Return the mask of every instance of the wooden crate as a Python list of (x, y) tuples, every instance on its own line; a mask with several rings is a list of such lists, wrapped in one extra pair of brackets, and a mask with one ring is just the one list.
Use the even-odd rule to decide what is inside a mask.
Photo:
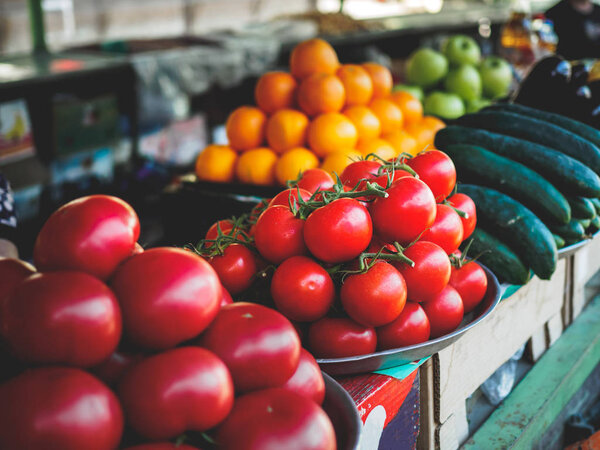
[(551, 280), (543, 281), (536, 277), (509, 298), (502, 301), (497, 308), (483, 323), (469, 331), (459, 341), (433, 356), (431, 363), (421, 367), (421, 429), (418, 448), (457, 449), (469, 436), (466, 408), (466, 399), (478, 389), (480, 385), (516, 352), (524, 344), (528, 342), (534, 359), (538, 358), (561, 334), (563, 327), (563, 309), (565, 298), (567, 260), (559, 260), (557, 268)]
[(567, 324), (571, 324), (581, 313), (586, 304), (597, 294), (600, 292), (600, 285), (597, 283), (589, 283), (600, 270), (600, 233), (586, 245), (568, 259), (567, 274), (567, 283), (570, 294), (563, 311), (563, 321)]

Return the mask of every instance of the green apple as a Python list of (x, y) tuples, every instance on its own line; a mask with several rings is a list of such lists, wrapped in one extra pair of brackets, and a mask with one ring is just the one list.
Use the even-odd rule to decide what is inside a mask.
[(512, 66), (505, 60), (496, 56), (490, 56), (485, 58), (480, 65), (479, 70), (481, 76), (483, 92), (484, 96), (492, 99), (504, 97), (508, 94), (513, 79)]
[(394, 92), (401, 91), (405, 91), (409, 93), (419, 100), (419, 101), (423, 102), (424, 97), (424, 93), (422, 88), (418, 86), (415, 85), (397, 84), (393, 87), (392, 91)]
[(434, 91), (426, 96), (424, 103), (424, 113), (427, 115), (432, 115), (446, 119), (455, 119), (465, 114), (465, 106), (462, 100), (458, 95), (439, 91)]
[(443, 46), (443, 52), (451, 65), (457, 65), (468, 64), (475, 65), (479, 63), (481, 56), (480, 48), (477, 42), (469, 36), (465, 35), (455, 35), (448, 39)]
[(465, 101), (469, 101), (477, 99), (481, 97), (482, 89), (482, 84), (481, 77), (477, 69), (473, 66), (469, 64), (463, 64), (456, 68), (450, 70), (445, 80), (444, 84), (447, 91), (458, 95)]
[(429, 48), (420, 48), (411, 54), (408, 61), (406, 74), (409, 84), (417, 85), (425, 88), (434, 85), (446, 76), (448, 69), (448, 61), (442, 53)]
[(479, 99), (470, 100), (465, 102), (466, 110), (467, 113), (474, 113), (492, 104), (492, 101), (488, 99), (483, 98), (479, 98)]

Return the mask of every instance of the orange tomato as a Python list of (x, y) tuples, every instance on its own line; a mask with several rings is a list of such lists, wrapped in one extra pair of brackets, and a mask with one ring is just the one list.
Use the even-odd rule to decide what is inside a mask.
[(306, 137), (306, 132), (309, 121), (305, 114), (299, 111), (291, 109), (283, 109), (274, 113), (268, 120), (266, 130), (266, 137), (270, 148), (280, 153), (295, 147), (300, 147), (304, 145)]
[(349, 64), (344, 64), (338, 69), (336, 74), (344, 85), (346, 96), (346, 105), (365, 105), (370, 101), (373, 94), (373, 84), (368, 72), (364, 68), (359, 65)]
[(297, 100), (298, 104), (303, 111), (310, 116), (315, 116), (319, 114), (331, 112), (338, 112), (343, 108), (345, 100), (345, 93), (344, 86), (338, 77), (334, 75), (324, 74), (314, 74), (304, 79), (300, 84), (297, 95)]
[(379, 119), (381, 123), (381, 133), (386, 134), (392, 132), (401, 128), (403, 124), (403, 117), (402, 112), (398, 106), (395, 103), (388, 99), (380, 98), (375, 98), (370, 102), (369, 107)]
[(379, 138), (358, 146), (357, 148), (361, 153), (365, 157), (371, 154), (375, 154), (386, 161), (396, 157), (397, 153), (393, 146), (385, 140)]
[(285, 185), (288, 180), (296, 180), (300, 174), (306, 170), (319, 167), (319, 160), (315, 154), (306, 148), (297, 147), (289, 150), (280, 156), (275, 166), (275, 176), (280, 185)]
[(417, 140), (413, 137), (405, 130), (397, 130), (382, 136), (383, 139), (390, 143), (395, 150), (398, 155), (405, 153), (415, 156), (419, 151)]
[(384, 98), (389, 96), (393, 85), (393, 79), (390, 71), (385, 66), (375, 63), (365, 63), (361, 65), (369, 74), (372, 80), (373, 86), (373, 98)]
[(355, 126), (347, 117), (339, 113), (326, 113), (315, 118), (309, 125), (307, 135), (309, 146), (319, 157), (323, 157), (329, 153), (342, 149), (351, 149), (355, 147), (358, 139), (358, 134)]
[(321, 165), (321, 169), (325, 170), (331, 174), (335, 178), (335, 173), (339, 176), (348, 165), (354, 161), (361, 159), (362, 157), (361, 153), (357, 150), (353, 149), (346, 149), (329, 153), (324, 159)]
[(226, 133), (231, 147), (236, 150), (245, 150), (258, 147), (262, 145), (264, 141), (266, 120), (266, 116), (259, 108), (247, 106), (243, 106), (234, 110), (229, 116), (226, 122)]
[(293, 76), (285, 72), (272, 71), (266, 73), (260, 77), (255, 87), (255, 100), (259, 108), (267, 114), (271, 114), (283, 108), (290, 108), (294, 105), (297, 83)]
[(237, 158), (237, 154), (234, 150), (227, 146), (221, 145), (209, 145), (197, 156), (195, 167), (195, 171), (198, 179), (206, 181), (219, 182), (229, 182), (233, 181), (235, 173), (235, 165)]
[(380, 136), (381, 130), (381, 123), (378, 117), (374, 114), (372, 110), (366, 106), (357, 105), (355, 106), (351, 106), (344, 109), (343, 114), (350, 119), (357, 129), (358, 135), (358, 140), (359, 144), (372, 140)]
[(239, 156), (237, 162), (235, 170), (238, 180), (243, 183), (263, 185), (270, 185), (274, 183), (275, 179), (275, 165), (278, 158), (275, 152), (268, 148), (254, 148), (246, 151)]
[(419, 122), (423, 117), (423, 106), (418, 99), (408, 92), (404, 91), (399, 91), (391, 94), (390, 99), (402, 110), (405, 124)]
[(291, 53), (289, 65), (292, 75), (298, 79), (302, 79), (313, 74), (317, 73), (334, 74), (339, 66), (339, 61), (336, 53), (332, 46), (327, 42), (321, 39), (316, 38), (302, 42), (295, 47)]
[(445, 126), (444, 122), (437, 118), (432, 116), (424, 116), (422, 120), (416, 123), (410, 123), (406, 125), (405, 130), (417, 140), (417, 152), (433, 149), (435, 135), (439, 129), (444, 128)]

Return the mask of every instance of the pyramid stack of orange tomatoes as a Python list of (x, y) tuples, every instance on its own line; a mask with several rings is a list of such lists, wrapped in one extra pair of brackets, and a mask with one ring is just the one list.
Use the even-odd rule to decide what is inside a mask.
[(311, 39), (296, 46), (290, 55), (290, 72), (268, 72), (261, 76), (255, 87), (256, 106), (242, 106), (234, 110), (227, 119), (226, 128), (229, 145), (210, 145), (198, 156), (195, 172), (201, 181), (230, 182), (236, 180), (242, 183), (266, 185), (278, 184), (283, 185), (289, 180), (295, 180), (304, 170), (320, 167), (331, 173), (341, 173), (350, 162), (372, 153), (386, 160), (404, 153), (413, 155), (433, 144), (434, 133), (445, 125), (437, 118), (424, 116), (420, 101), (407, 92), (392, 92), (392, 76), (387, 68), (377, 63), (353, 64), (340, 64), (335, 50), (323, 39)]

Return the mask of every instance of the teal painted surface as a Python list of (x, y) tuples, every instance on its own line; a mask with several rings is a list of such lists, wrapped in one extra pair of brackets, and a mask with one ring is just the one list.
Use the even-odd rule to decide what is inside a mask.
[(600, 296), (594, 299), (584, 311), (553, 346), (549, 349), (510, 395), (471, 438), (464, 445), (464, 449), (517, 448), (529, 449), (551, 424), (570, 399), (579, 389), (592, 371), (600, 361)]
[(398, 366), (386, 369), (375, 371), (374, 373), (386, 375), (397, 379), (402, 380), (411, 374), (426, 361), (431, 357), (426, 357), (421, 360)]

